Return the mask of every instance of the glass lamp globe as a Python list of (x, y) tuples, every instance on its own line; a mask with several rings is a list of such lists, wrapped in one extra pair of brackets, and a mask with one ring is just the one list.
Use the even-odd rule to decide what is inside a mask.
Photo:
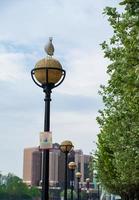
[(63, 141), (60, 146), (60, 150), (64, 153), (68, 153), (69, 152), (73, 149), (73, 145), (71, 141), (65, 140), (67, 141)]

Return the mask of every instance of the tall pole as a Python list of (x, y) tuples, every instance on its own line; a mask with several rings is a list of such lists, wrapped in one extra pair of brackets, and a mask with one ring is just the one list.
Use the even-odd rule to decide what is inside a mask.
[(98, 183), (98, 200), (100, 200), (100, 188)]
[(80, 195), (81, 189), (80, 191), (81, 187), (80, 189), (80, 184), (79, 184), (81, 176), (82, 176), (80, 172), (76, 172), (77, 184), (77, 199), (80, 200)]
[(90, 183), (90, 179), (88, 178), (86, 178), (86, 182), (87, 194), (87, 200), (89, 200), (89, 195)]
[(65, 177), (64, 180), (65, 178), (64, 183), (64, 200), (67, 200), (67, 174), (68, 160), (68, 154), (73, 148), (74, 147), (71, 141), (66, 140), (62, 142), (59, 147), (62, 153), (63, 152), (65, 155)]
[[(51, 95), (51, 91), (52, 89), (57, 87), (62, 83), (65, 78), (66, 72), (62, 68), (62, 66), (59, 61), (55, 59), (52, 57), (54, 53), (54, 47), (52, 43), (52, 39), (50, 36), (48, 45), (46, 45), (44, 49), (48, 56), (47, 58), (44, 58), (40, 60), (36, 63), (35, 68), (31, 70), (31, 76), (36, 85), (42, 88), (45, 94), (45, 100), (44, 98), (45, 104), (44, 123), (44, 131), (45, 132), (49, 132), (50, 130), (50, 107)], [(42, 193), (41, 200), (49, 200), (49, 149), (52, 144), (48, 145), (47, 142), (47, 137), (46, 140), (44, 138), (44, 141), (40, 143), (40, 149), (42, 149), (42, 155), (43, 153), (42, 162)], [(41, 145), (41, 143), (45, 143), (45, 146)], [(45, 133), (44, 134), (45, 137)]]
[[(49, 200), (49, 149), (44, 149), (43, 152), (43, 172), (42, 189), (42, 200)], [(45, 107), (44, 120), (44, 131), (48, 131), (49, 133), (50, 129), (50, 108), (51, 94), (51, 90), (47, 85), (44, 89), (45, 95), (45, 100), (44, 98), (45, 103)]]
[(73, 162), (69, 162), (68, 166), (70, 170), (71, 174), (70, 186), (71, 192), (71, 200), (73, 200), (73, 196), (74, 184), (74, 171), (76, 167), (77, 166), (75, 162), (71, 161)]
[(67, 171), (68, 157), (68, 152), (66, 150), (65, 155), (65, 182), (64, 195), (64, 200), (67, 200)]
[(89, 200), (89, 190), (87, 190), (87, 200)]
[(73, 196), (74, 184), (74, 170), (72, 168), (71, 173), (71, 200), (73, 200)]
[(77, 199), (80, 200), (80, 189), (79, 184), (80, 178), (77, 178)]

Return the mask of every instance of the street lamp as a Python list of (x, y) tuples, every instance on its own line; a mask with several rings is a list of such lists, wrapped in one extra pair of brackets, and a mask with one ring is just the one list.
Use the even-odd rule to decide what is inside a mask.
[(102, 183), (98, 182), (98, 175), (97, 170), (94, 170), (93, 172), (95, 180), (96, 178), (97, 180), (97, 194), (98, 200), (100, 200), (100, 184)]
[(89, 194), (90, 190), (89, 192), (90, 186), (90, 178), (86, 178), (86, 182), (87, 194), (87, 199), (89, 199)]
[(80, 179), (82, 175), (80, 172), (78, 172), (76, 173), (77, 183), (77, 200), (80, 200), (80, 189), (79, 182), (80, 184)]
[(99, 182), (97, 183), (98, 189), (98, 200), (100, 200), (100, 183)]
[(65, 140), (67, 141), (63, 141), (59, 147), (62, 153), (63, 152), (65, 155), (65, 182), (64, 186), (65, 184), (64, 191), (64, 200), (67, 200), (67, 166), (68, 162), (67, 164), (68, 160), (68, 154), (73, 148), (74, 147), (71, 141)]
[[(45, 95), (44, 101), (45, 101), (44, 123), (44, 134), (47, 132), (49, 136), (50, 126), (50, 107), (51, 95), (52, 89), (58, 86), (62, 83), (64, 79), (66, 74), (65, 70), (62, 69), (62, 66), (59, 61), (55, 59), (52, 57), (54, 53), (54, 47), (52, 43), (52, 38), (49, 38), (49, 42), (47, 46), (45, 46), (45, 52), (47, 53), (47, 57), (42, 59), (37, 62), (34, 69), (32, 69), (31, 74), (32, 78), (36, 85), (42, 88)], [(43, 155), (43, 161), (42, 166), (43, 164), (42, 173), (42, 200), (48, 200), (49, 198), (49, 149), (50, 148), (46, 147), (42, 149)], [(47, 142), (47, 137), (46, 140)]]
[(76, 167), (77, 166), (75, 162), (70, 162), (68, 165), (68, 166), (71, 171), (71, 200), (73, 200), (73, 196), (74, 184), (74, 171)]

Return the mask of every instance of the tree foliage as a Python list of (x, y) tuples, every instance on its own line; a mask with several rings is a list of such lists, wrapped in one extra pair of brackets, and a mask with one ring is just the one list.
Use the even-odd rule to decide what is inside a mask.
[(99, 178), (102, 184), (106, 189), (109, 192), (121, 195), (123, 198), (131, 199), (138, 198), (139, 178), (139, 0), (125, 0), (120, 3), (125, 8), (123, 13), (119, 13), (116, 8), (106, 7), (103, 12), (108, 16), (108, 20), (113, 30), (113, 35), (108, 42), (104, 41), (101, 45), (104, 52), (104, 56), (110, 60), (110, 63), (107, 68), (107, 72), (109, 76), (108, 84), (105, 86), (101, 86), (101, 90), (99, 92), (102, 96), (104, 104), (104, 109), (98, 112), (101, 114), (96, 118), (100, 126), (100, 132), (98, 136), (97, 168)]
[(5, 176), (1, 174), (0, 175), (0, 199), (5, 200), (22, 200), (22, 199), (26, 200), (30, 200), (34, 198), (35, 197), (39, 197), (40, 195), (40, 193), (38, 189), (34, 187), (29, 187), (24, 183), (23, 182), (20, 178), (10, 173), (9, 174)]

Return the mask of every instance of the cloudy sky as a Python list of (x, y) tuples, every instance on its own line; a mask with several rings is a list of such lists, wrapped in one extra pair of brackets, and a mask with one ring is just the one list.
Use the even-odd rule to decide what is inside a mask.
[(99, 44), (108, 39), (112, 35), (112, 31), (107, 21), (107, 17), (102, 15), (103, 8), (106, 6), (118, 6), (119, 0), (100, 0), (96, 1), (90, 0), (22, 0), (0, 0), (0, 89), (1, 95), (0, 102), (0, 171), (4, 174), (10, 172), (22, 177), (23, 163), (23, 149), (26, 147), (31, 147), (39, 145), (39, 132), (43, 130), (44, 104), (44, 95), (42, 90), (35, 85), (30, 76), (30, 72), (34, 67), (35, 63), (40, 59), (46, 56), (44, 49), (44, 45), (48, 43), (48, 38), (52, 35), (55, 48), (55, 57), (60, 61), (67, 73), (66, 79), (59, 87), (54, 89), (52, 94), (51, 111), (51, 130), (53, 134), (53, 142), (61, 142), (66, 139), (71, 140), (77, 149), (82, 149), (84, 153), (89, 154), (95, 147), (95, 143), (99, 129), (96, 121), (97, 111), (103, 107), (101, 98), (98, 94), (99, 85), (107, 82), (106, 68), (108, 61), (103, 58), (103, 53)]

